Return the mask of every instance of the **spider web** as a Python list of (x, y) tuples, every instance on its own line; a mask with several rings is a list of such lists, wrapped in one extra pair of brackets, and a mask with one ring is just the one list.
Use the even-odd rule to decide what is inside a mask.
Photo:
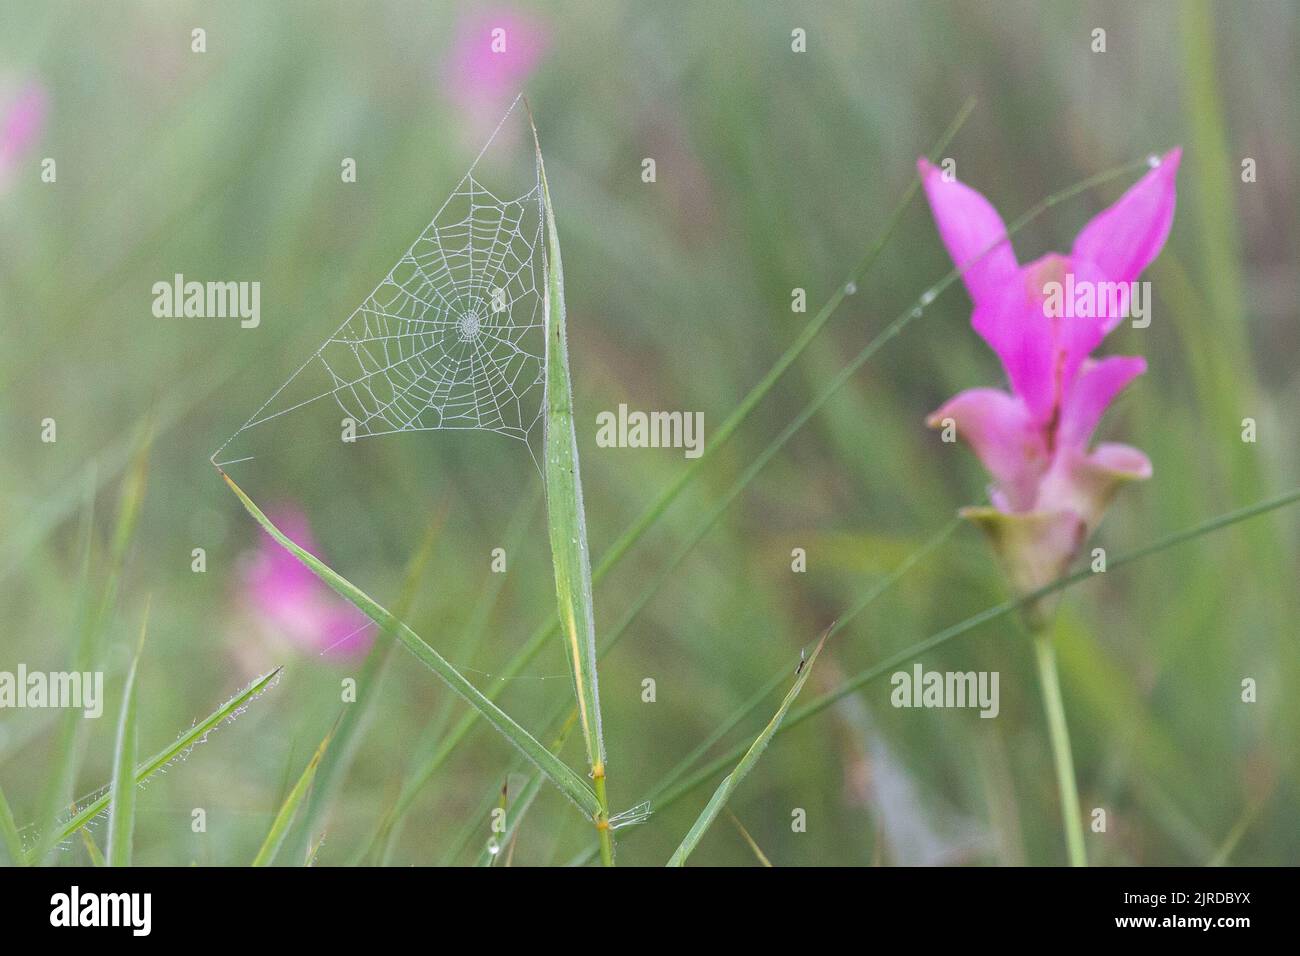
[[(342, 439), (341, 425), (350, 420), (356, 439), (407, 432), (448, 429), (492, 431), (526, 442), (537, 464), (543, 406), (545, 346), (543, 300), (545, 273), (540, 177), (534, 156), (526, 193), (503, 199), (476, 175), (481, 161), (522, 99), (516, 98), (458, 185), (428, 225), (362, 303), (289, 379), (211, 457), (221, 467), (252, 460), (264, 451), (229, 447), (240, 439), (265, 436), (271, 449), (283, 450), (285, 427), (291, 440), (315, 431), (321, 441)], [(318, 414), (315, 425), (285, 424), (285, 417), (310, 407), (328, 406), (331, 398), (344, 415), (342, 423)]]

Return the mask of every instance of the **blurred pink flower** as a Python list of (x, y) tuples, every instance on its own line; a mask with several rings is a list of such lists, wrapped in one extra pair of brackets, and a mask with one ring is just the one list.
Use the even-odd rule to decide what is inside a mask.
[(48, 109), (48, 97), (44, 87), (33, 80), (19, 90), (17, 94), (10, 97), (0, 96), (0, 182), (7, 178), (19, 161), (35, 144), (44, 128)]
[(942, 428), (949, 418), (994, 479), (991, 508), (965, 508), (961, 513), (986, 530), (1021, 594), (1059, 578), (1099, 521), (1112, 496), (1124, 482), (1149, 478), (1153, 470), (1145, 453), (1123, 444), (1104, 443), (1088, 452), (1093, 431), (1111, 402), (1147, 366), (1144, 358), (1129, 356), (1090, 357), (1092, 352), (1127, 315), (1135, 299), (1132, 284), (1161, 251), (1170, 230), (1175, 209), (1175, 180), (1182, 151), (1174, 149), (1109, 208), (1096, 215), (1079, 233), (1068, 256), (1050, 253), (1022, 267), (1018, 262), (999, 214), (979, 192), (945, 175), (923, 157), (917, 165), (942, 239), (958, 268), (972, 263), (962, 277), (974, 303), (971, 324), (1000, 358), (1012, 391), (978, 387), (959, 393), (926, 419), (931, 427)]
[[(243, 573), (244, 601), (273, 637), (280, 636), (302, 651), (344, 657), (364, 654), (374, 641), (375, 630), (370, 619), (327, 587), (306, 567), (268, 535), (263, 534)], [(272, 522), (300, 547), (319, 557), (319, 552), (305, 515), (295, 506), (267, 510)]]
[(443, 87), (449, 100), (462, 111), (474, 113), (486, 108), (503, 108), (523, 87), (549, 47), (549, 35), (543, 21), (505, 7), (480, 9), (461, 18), (443, 70)]

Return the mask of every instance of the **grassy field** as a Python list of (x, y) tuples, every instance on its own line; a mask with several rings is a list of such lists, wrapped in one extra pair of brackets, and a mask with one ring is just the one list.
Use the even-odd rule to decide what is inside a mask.
[[(944, 443), (924, 418), (960, 389), (1003, 383), (917, 185), (916, 159), (936, 148), (1010, 220), (1059, 195), (1013, 237), (1022, 262), (1059, 249), (1147, 170), (1143, 159), (1182, 146), (1173, 231), (1151, 268), (1151, 326), (1116, 330), (1101, 351), (1145, 356), (1149, 368), (1111, 408), (1098, 434), (1145, 450), (1154, 476), (1121, 492), (1092, 541), (1110, 565), (1066, 588), (1052, 629), (1091, 864), (1300, 864), (1299, 506), (1279, 503), (1300, 484), (1297, 180), (1300, 7), (1290, 2), (880, 2), (455, 4), (418, 2), (0, 3), (0, 671), (102, 671), (104, 716), (40, 707), (0, 709), (1, 859), (84, 864), (103, 854), (141, 864), (557, 864), (598, 859), (592, 822), (502, 736), (416, 656), (398, 621), (569, 770), (581, 800), (603, 747), (610, 813), (649, 817), (615, 832), (619, 865), (665, 864), (798, 681), (784, 724), (702, 831), (691, 865), (1064, 864), (1062, 805), (1032, 643), (1010, 613), (961, 623), (1013, 597), (981, 533), (954, 515), (985, 498), (988, 479), (970, 450)], [(227, 469), (268, 520), (387, 610), (393, 626), (376, 628), (263, 533), (209, 458), (361, 304), (452, 193), (521, 89), (536, 119), (562, 255), (580, 505), (561, 514), (567, 462), (552, 466), (538, 430), (526, 442), (486, 430), (421, 431), (299, 449), (276, 436), (257, 461)], [(914, 658), (928, 670), (998, 672), (1000, 712), (891, 707), (890, 679), (932, 635), (945, 638)], [(597, 416), (620, 408), (702, 412), (706, 453), (598, 445)], [(259, 319), (158, 316), (155, 284), (185, 279), (260, 283)], [(575, 699), (570, 645), (590, 678), (577, 518), (594, 568), (594, 646), (601, 647), (598, 712), (565, 724)], [(495, 145), (522, 162), (500, 178), (525, 193), (534, 155), (518, 107)], [(1267, 500), (1279, 506), (1123, 562), (1122, 556)], [(1076, 192), (1071, 186), (1128, 164), (1124, 172)], [(137, 790), (129, 770), (160, 765)], [(498, 26), (507, 50), (484, 52)]]

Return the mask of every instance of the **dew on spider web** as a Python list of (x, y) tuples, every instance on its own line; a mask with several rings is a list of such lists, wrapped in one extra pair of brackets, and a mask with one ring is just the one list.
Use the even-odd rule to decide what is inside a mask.
[[(426, 226), (356, 309), (213, 455), (214, 463), (224, 468), (301, 449), (350, 444), (368, 438), (418, 431), (467, 430), (494, 432), (526, 443), (537, 464), (541, 440), (545, 363), (544, 308), (545, 258), (539, 169), (521, 100), (517, 98), (459, 183)], [(311, 322), (308, 316), (285, 316), (285, 321)]]

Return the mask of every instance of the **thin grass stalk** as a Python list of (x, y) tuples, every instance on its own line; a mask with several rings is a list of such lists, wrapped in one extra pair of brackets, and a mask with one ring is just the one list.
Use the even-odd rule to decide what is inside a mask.
[(263, 867), (271, 865), (289, 833), (290, 828), (299, 807), (309, 792), (318, 769), (338, 728), (338, 720), (321, 741), (307, 765), (292, 788), (286, 796), (251, 864), (254, 867)]
[(753, 768), (764, 751), (779, 729), (787, 713), (810, 676), (813, 667), (829, 636), (828, 632), (822, 635), (809, 657), (800, 661), (795, 680), (772, 718), (745, 752), (734, 769), (721, 783), (668, 862), (668, 867), (682, 867), (741, 782)]
[(1070, 865), (1076, 867), (1087, 867), (1087, 861), (1082, 820), (1073, 758), (1060, 688), (1055, 651), (1048, 634), (1040, 633), (1033, 636), (1036, 660), (1049, 726), (1049, 733), (1061, 803), (1063, 822)]

